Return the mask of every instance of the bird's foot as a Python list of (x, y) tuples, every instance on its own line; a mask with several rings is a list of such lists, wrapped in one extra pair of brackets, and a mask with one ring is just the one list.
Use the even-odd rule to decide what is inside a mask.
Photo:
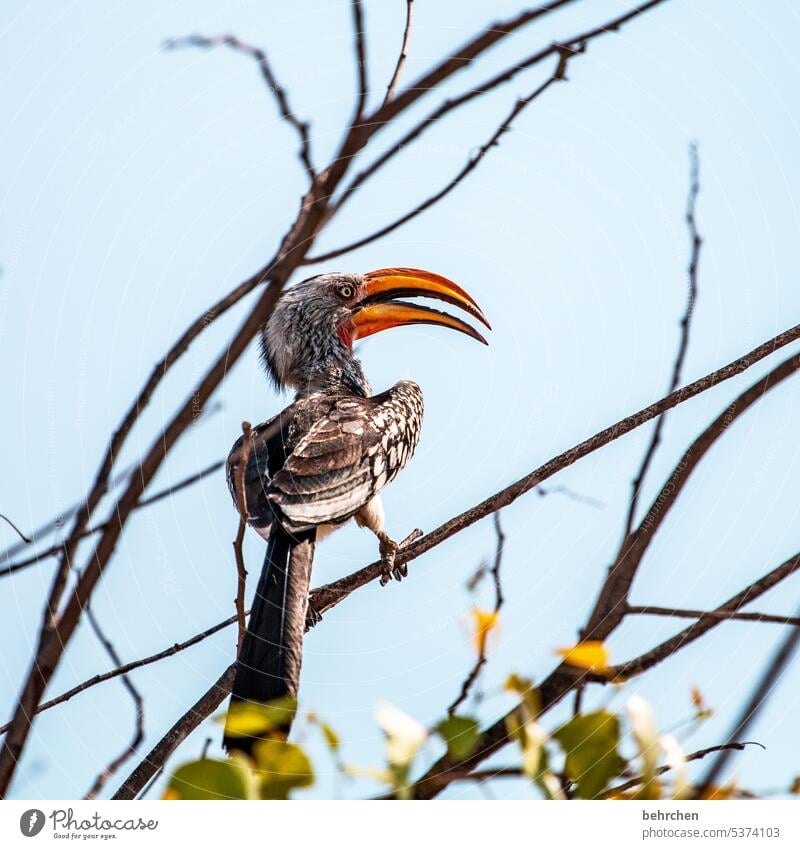
[(385, 586), (393, 577), (398, 582), (408, 575), (407, 563), (396, 564), (397, 553), (420, 537), (422, 533), (421, 529), (416, 529), (399, 544), (383, 532), (378, 533), (382, 572), (380, 579), (381, 586)]
[(321, 612), (313, 605), (313, 597), (310, 597), (307, 606), (305, 624), (305, 631), (307, 632), (321, 622), (323, 617)]

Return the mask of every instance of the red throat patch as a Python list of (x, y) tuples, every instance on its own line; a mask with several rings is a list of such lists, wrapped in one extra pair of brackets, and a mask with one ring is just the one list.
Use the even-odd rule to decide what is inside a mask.
[(347, 348), (352, 349), (354, 325), (349, 319), (338, 326), (337, 331), (340, 339)]

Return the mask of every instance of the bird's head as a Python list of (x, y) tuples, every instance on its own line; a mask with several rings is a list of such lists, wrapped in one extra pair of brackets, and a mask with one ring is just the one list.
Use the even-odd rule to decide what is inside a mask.
[(459, 307), (488, 327), (489, 323), (473, 298), (455, 283), (437, 274), (411, 268), (389, 268), (363, 274), (333, 273), (316, 276), (293, 286), (282, 295), (262, 331), (261, 340), (263, 360), (270, 375), (279, 388), (291, 387), (301, 391), (313, 391), (344, 383), (361, 394), (369, 394), (369, 386), (353, 353), (353, 345), (357, 340), (392, 327), (413, 324), (431, 324), (443, 326), (464, 333), (485, 344), (486, 340), (469, 324), (446, 313), (401, 299), (424, 297), (436, 299)]

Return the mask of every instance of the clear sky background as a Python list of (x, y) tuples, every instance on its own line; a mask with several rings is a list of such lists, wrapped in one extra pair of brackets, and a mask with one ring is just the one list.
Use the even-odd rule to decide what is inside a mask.
[[(437, 328), (406, 328), (369, 340), (360, 351), (376, 392), (407, 376), (422, 384), (427, 406), (422, 442), (412, 463), (384, 494), (389, 531), (399, 539), (416, 526), (429, 530), (568, 447), (665, 393), (686, 295), (688, 142), (699, 141), (702, 167), (698, 220), (704, 239), (695, 320), (684, 380), (696, 379), (800, 320), (798, 115), (800, 14), (793, 2), (673, 1), (592, 46), (569, 66), (570, 83), (552, 87), (448, 199), (391, 236), (310, 273), (404, 265), (433, 269), (460, 282), (482, 304), (494, 327), (489, 349)], [(29, 530), (86, 492), (109, 436), (157, 359), (191, 319), (267, 260), (294, 214), (303, 183), (293, 135), (281, 121), (253, 63), (230, 51), (162, 50), (164, 38), (230, 32), (266, 48), (299, 116), (312, 120), (316, 162), (332, 154), (353, 104), (352, 36), (347, 2), (11, 2), (0, 9), (0, 162), (0, 349), (5, 375), (0, 510)], [(301, 700), (340, 731), (347, 762), (378, 766), (384, 741), (372, 715), (384, 699), (428, 724), (441, 717), (472, 661), (466, 579), (495, 546), (487, 519), (413, 563), (403, 585), (366, 587), (335, 609), (306, 639)], [(710, 453), (654, 541), (634, 586), (633, 602), (698, 608), (714, 606), (800, 549), (798, 506), (800, 384), (795, 376), (739, 419)], [(508, 540), (503, 566), (506, 604), (500, 638), (484, 677), (483, 720), (494, 720), (510, 703), (498, 690), (509, 671), (539, 679), (555, 665), (554, 648), (573, 643), (619, 540), (632, 477), (649, 433), (645, 427), (560, 474), (554, 481), (603, 503), (599, 508), (558, 496), (527, 495), (502, 513)], [(237, 524), (222, 473), (133, 517), (94, 599), (94, 610), (126, 661), (158, 651), (231, 615), (236, 582), (231, 546)], [(691, 715), (690, 686), (697, 684), (717, 714), (684, 744), (689, 750), (720, 742), (785, 629), (775, 625), (729, 622), (615, 695), (600, 687), (586, 704), (620, 707), (632, 692), (649, 699), (664, 730)], [(443, 185), (548, 70), (542, 66), (454, 114), (385, 170), (326, 232), (319, 249), (345, 244), (393, 218)], [(130, 737), (134, 710), (118, 680), (93, 689), (38, 719), (13, 789), (16, 797), (78, 797)], [(253, 345), (215, 397), (224, 407), (186, 433), (159, 473), (153, 491), (226, 455), (244, 420), (263, 421), (287, 403), (266, 384)], [(228, 629), (187, 652), (134, 674), (146, 701), (147, 749), (233, 660), (234, 630)], [(0, 584), (0, 716), (9, 716), (28, 662), (55, 562), (48, 560)], [(736, 757), (735, 772), (753, 790), (787, 785), (797, 768), (800, 665), (789, 671), (748, 737), (763, 742)], [(473, 3), (418, 0), (406, 82), (477, 29), (524, 6), (511, 2)], [(203, 335), (165, 381), (127, 444), (120, 468), (140, 456), (254, 302), (252, 296)], [(603, 21), (632, 4), (586, 0), (515, 35), (447, 85), (455, 94), (553, 39)], [(643, 496), (648, 503), (690, 440), (739, 392), (778, 361), (776, 357), (674, 411)], [(371, 103), (381, 98), (397, 55), (406, 5), (400, 0), (366, 0)], [(327, 582), (376, 558), (373, 536), (349, 527), (318, 548), (313, 583)], [(73, 640), (49, 691), (50, 696), (110, 666), (85, 625)], [(684, 625), (676, 620), (628, 621), (609, 642), (615, 661), (631, 657)], [(320, 772), (313, 796), (361, 796), (379, 789), (371, 781), (342, 782), (316, 742), (308, 740)], [(800, 598), (797, 575), (758, 602), (754, 609), (793, 614)], [(218, 753), (219, 729), (209, 720), (183, 746), (170, 764), (198, 755), (208, 735)], [(251, 533), (245, 550), (253, 589), (264, 546)], [(494, 784), (496, 795), (525, 798), (535, 793), (521, 780)], [(460, 783), (447, 796), (480, 797), (480, 790)], [(413, 114), (422, 118), (441, 95), (428, 96)], [(544, 720), (550, 730), (566, 715), (564, 706)], [(0, 526), (0, 546), (16, 542), (13, 533)], [(514, 763), (510, 748), (492, 763)]]

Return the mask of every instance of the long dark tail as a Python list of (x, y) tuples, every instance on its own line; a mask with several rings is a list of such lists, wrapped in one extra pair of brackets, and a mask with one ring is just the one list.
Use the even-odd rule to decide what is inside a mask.
[[(231, 705), (243, 701), (266, 702), (289, 695), (296, 696), (299, 684), (303, 639), (316, 534), (316, 529), (292, 536), (276, 524), (270, 537), (264, 563), (251, 610), (248, 626), (238, 658), (237, 669), (232, 691)], [(258, 737), (244, 737), (227, 734), (227, 728), (222, 744), (227, 751), (241, 751), (249, 754)], [(286, 727), (290, 726), (291, 718), (287, 717)]]

